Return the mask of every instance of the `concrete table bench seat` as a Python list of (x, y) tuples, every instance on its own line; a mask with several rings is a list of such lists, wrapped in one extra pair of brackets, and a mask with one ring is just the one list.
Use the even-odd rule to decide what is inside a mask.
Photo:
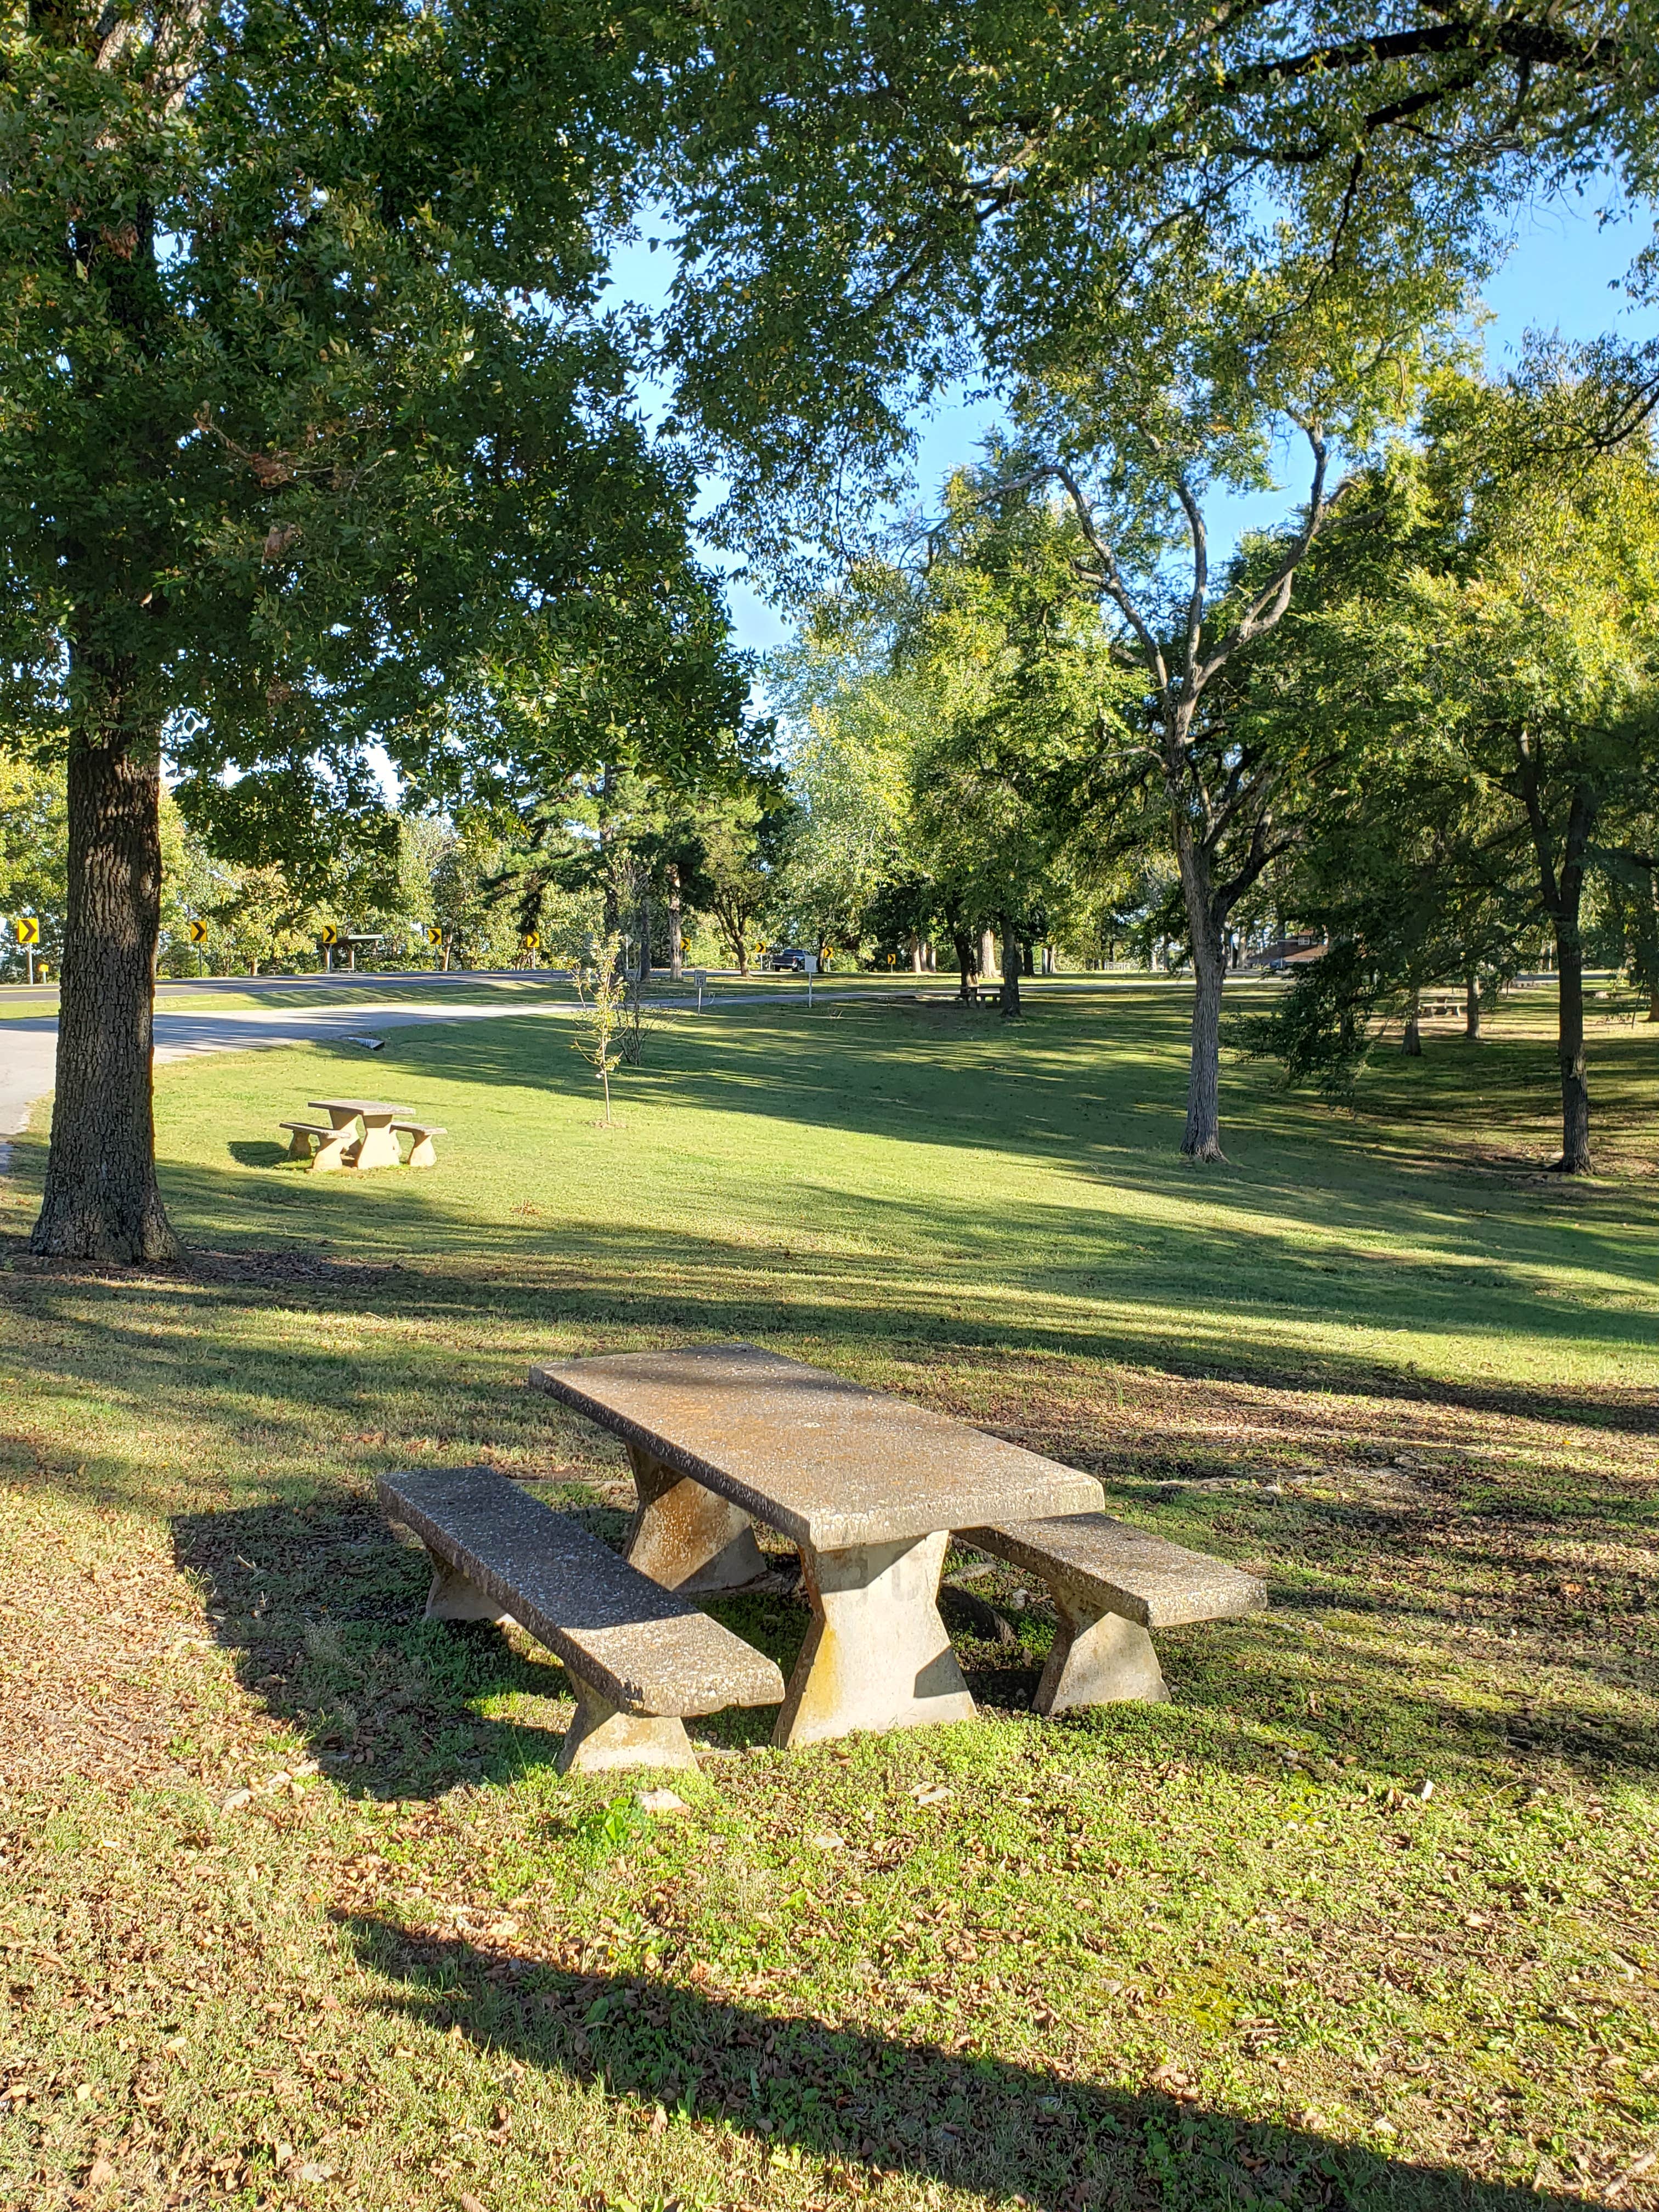
[(383, 1474), (376, 1484), (382, 1509), (420, 1538), (434, 1565), (426, 1618), (515, 1621), (563, 1662), (574, 1686), (578, 1708), (559, 1755), (559, 1772), (647, 1766), (695, 1769), (696, 1762), (683, 1720), (726, 1708), (776, 1703), (785, 1689), (777, 1665), (667, 1588), (630, 1566), (575, 1519), (545, 1508), (493, 1468), (476, 1468)]
[(351, 1165), (357, 1145), (355, 1122), (339, 1126), (294, 1120), (280, 1121), (279, 1127), (291, 1133), (289, 1158), (310, 1161), (315, 1171), (329, 1171)]
[(1047, 1584), (1060, 1619), (1055, 1640), (1034, 1702), (1034, 1709), (1048, 1715), (1077, 1706), (1132, 1699), (1161, 1700), (1168, 1696), (1150, 1632), (1169, 1626), (1240, 1617), (1267, 1606), (1267, 1587), (1252, 1575), (1097, 1512), (1020, 1522), (1000, 1522), (957, 1529), (958, 1540), (1041, 1577)]
[(774, 1731), (779, 1745), (972, 1717), (975, 1711), (937, 1607), (938, 1586), (951, 1528), (1004, 1517), (1017, 1521), (1100, 1508), (1104, 1497), (1097, 1480), (923, 1408), (750, 1346), (725, 1344), (595, 1358), (532, 1368), (529, 1382), (623, 1438), (634, 1467), (640, 1504), (627, 1556), (635, 1566), (667, 1588), (691, 1593), (740, 1588), (764, 1571), (750, 1516), (775, 1528), (799, 1547), (813, 1618)]
[(436, 1165), (436, 1153), (432, 1140), (437, 1136), (448, 1134), (444, 1126), (425, 1123), (413, 1119), (394, 1118), (390, 1125), (394, 1135), (409, 1135), (411, 1139), (411, 1147), (404, 1165), (417, 1168), (429, 1168)]

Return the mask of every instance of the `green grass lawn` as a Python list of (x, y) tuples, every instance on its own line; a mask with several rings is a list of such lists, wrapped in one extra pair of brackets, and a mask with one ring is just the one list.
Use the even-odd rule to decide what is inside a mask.
[[(185, 1062), (157, 1072), (162, 1174), (192, 1261), (177, 1278), (41, 1267), (22, 1251), (45, 1147), (22, 1139), (3, 1192), (0, 1565), (1, 2202), (37, 2206), (814, 2207), (847, 2203), (1083, 2208), (1659, 2203), (1659, 1579), (1654, 1550), (1659, 1269), (1654, 1033), (1601, 1001), (1590, 1050), (1601, 1173), (1583, 1184), (1550, 1178), (1553, 1068), (1547, 995), (1518, 994), (1477, 1048), (1434, 1024), (1424, 1060), (1380, 1059), (1351, 1115), (1281, 1094), (1265, 1069), (1227, 1067), (1224, 1170), (1179, 1164), (1186, 996), (1173, 986), (1034, 994), (1024, 1023), (915, 1000), (907, 979), (879, 997), (663, 1016), (606, 1131), (568, 1021), (543, 1016), (391, 1032), (371, 1087), (448, 1126), (436, 1172), (316, 1177), (282, 1158), (276, 1121), (365, 1074), (360, 1055), (301, 1046)], [(991, 1643), (952, 1613), (981, 1723), (779, 1755), (766, 1712), (715, 1717), (682, 1813), (647, 1816), (633, 1790), (552, 1773), (569, 1702), (562, 1671), (516, 1632), (421, 1624), (422, 1559), (378, 1520), (375, 1468), (489, 1459), (621, 1541), (629, 1492), (621, 1451), (522, 1386), (532, 1358), (723, 1336), (755, 1340), (958, 1414), (1101, 1474), (1114, 1510), (1266, 1575), (1271, 1613), (1162, 1639), (1172, 1702), (1041, 1723), (1025, 1711), (1053, 1622), (1012, 1569), (972, 1581), (1016, 1632)], [(796, 1598), (734, 1598), (720, 1615), (788, 1665), (807, 1621)]]

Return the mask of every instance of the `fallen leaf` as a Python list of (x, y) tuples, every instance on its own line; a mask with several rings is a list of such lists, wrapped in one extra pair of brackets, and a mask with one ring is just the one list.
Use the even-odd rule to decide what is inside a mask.
[(943, 1802), (950, 1798), (952, 1793), (947, 1785), (914, 1785), (911, 1793), (918, 1806), (929, 1806)]
[(651, 1814), (669, 1814), (689, 1810), (685, 1802), (671, 1789), (660, 1788), (639, 1792), (637, 1802), (641, 1810)]
[(111, 2160), (100, 2153), (94, 2160), (85, 2179), (85, 2187), (91, 2189), (101, 2188), (115, 2179), (116, 2170)]

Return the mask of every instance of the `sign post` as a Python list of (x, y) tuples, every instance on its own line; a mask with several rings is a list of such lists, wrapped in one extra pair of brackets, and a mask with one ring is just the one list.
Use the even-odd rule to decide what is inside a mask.
[(536, 969), (536, 956), (540, 943), (538, 932), (529, 932), (523, 936), (522, 945), (530, 953), (530, 966), (532, 972)]
[[(435, 953), (444, 953), (443, 964), (446, 973), (447, 969), (447, 949), (444, 945), (444, 933), (441, 925), (428, 925), (425, 930), (426, 943)], [(434, 967), (438, 964), (434, 958)]]
[(198, 918), (191, 921), (189, 931), (190, 940), (198, 950), (198, 977), (204, 973), (204, 956), (201, 949), (208, 935), (207, 924)]
[(14, 926), (16, 942), (21, 948), (27, 948), (27, 969), (29, 984), (33, 986), (35, 981), (35, 965), (36, 950), (40, 945), (40, 923), (37, 916), (19, 916), (15, 918)]
[(340, 933), (335, 925), (329, 924), (324, 926), (320, 934), (320, 940), (325, 954), (325, 973), (331, 972), (331, 951), (333, 947), (340, 942)]

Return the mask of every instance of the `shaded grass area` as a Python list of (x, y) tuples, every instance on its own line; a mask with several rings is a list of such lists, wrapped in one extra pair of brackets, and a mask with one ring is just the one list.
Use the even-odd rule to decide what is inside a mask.
[[(1038, 996), (1026, 1024), (906, 1002), (665, 1020), (606, 1133), (567, 1031), (542, 1020), (392, 1034), (374, 1085), (450, 1127), (436, 1173), (318, 1178), (279, 1160), (275, 1121), (338, 1082), (348, 1055), (301, 1047), (161, 1070), (157, 1096), (168, 1200), (196, 1256), (179, 1279), (37, 1270), (12, 1246), (5, 1296), (0, 1874), (8, 1897), (0, 2189), (30, 2204), (764, 2205), (1290, 2206), (1659, 2201), (1659, 1845), (1653, 1512), (1656, 1288), (1651, 1040), (1611, 1029), (1592, 1059), (1606, 1174), (1583, 1187), (1540, 1178), (1552, 1131), (1547, 1007), (1512, 1004), (1488, 1044), (1378, 1066), (1355, 1117), (1335, 1117), (1230, 1070), (1229, 1171), (1200, 1178), (1176, 1164), (1185, 999), (1151, 988), (1073, 1005)], [(376, 1468), (488, 1459), (621, 1540), (630, 1492), (621, 1454), (522, 1383), (532, 1357), (744, 1334), (954, 1412), (1103, 1474), (1115, 1510), (1268, 1576), (1270, 1614), (1162, 1639), (1173, 1703), (1042, 1723), (1023, 1711), (1053, 1627), (1039, 1591), (957, 1553), (981, 1610), (951, 1609), (984, 1723), (781, 1757), (764, 1747), (769, 1714), (714, 1716), (684, 1813), (648, 1816), (630, 1790), (554, 1778), (569, 1685), (520, 1633), (420, 1622), (424, 1563), (373, 1510)], [(787, 1666), (807, 1616), (783, 1579), (720, 1611)], [(26, 1225), (38, 1139), (6, 1195), (9, 1228)]]

